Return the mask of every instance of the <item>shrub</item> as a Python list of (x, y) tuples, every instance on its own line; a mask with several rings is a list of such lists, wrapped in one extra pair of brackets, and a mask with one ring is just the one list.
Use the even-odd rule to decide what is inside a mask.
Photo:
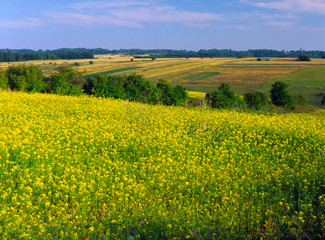
[(311, 61), (311, 59), (307, 56), (299, 56), (297, 59), (297, 61)]
[(126, 97), (128, 99), (132, 101), (137, 101), (145, 103), (151, 103), (156, 104), (159, 100), (159, 93), (157, 87), (144, 77), (140, 75), (134, 74), (129, 75), (123, 78), (124, 83), (123, 87), (125, 91)]
[(177, 84), (175, 88), (174, 86), (173, 93), (173, 104), (176, 105), (181, 105), (185, 103), (188, 98), (188, 94), (186, 90), (183, 86), (178, 85)]
[(43, 91), (45, 86), (44, 81), (44, 77), (41, 69), (35, 66), (27, 66), (23, 64), (24, 65), (10, 66), (9, 67), (6, 72), (6, 76), (8, 80), (8, 84), (11, 90), (14, 90), (30, 92), (41, 92)]
[(206, 100), (208, 104), (209, 105), (213, 108), (232, 108), (241, 105), (242, 102), (238, 95), (237, 96), (235, 92), (228, 83), (222, 83), (218, 89), (210, 93), (206, 93)]
[(61, 66), (57, 68), (55, 73), (51, 75), (47, 80), (46, 78), (47, 88), (47, 92), (56, 94), (65, 95), (81, 95), (82, 93), (82, 89), (85, 83), (85, 81), (82, 76), (82, 74), (68, 65), (64, 65), (66, 66)]
[(244, 99), (248, 107), (253, 109), (258, 110), (260, 109), (267, 104), (268, 100), (268, 98), (266, 94), (259, 92), (253, 92), (251, 93), (247, 93), (244, 95)]
[(84, 84), (84, 89), (85, 93), (92, 95), (95, 95), (96, 97), (100, 97), (125, 99), (125, 95), (123, 86), (123, 82), (122, 78), (109, 75), (105, 76), (101, 74), (96, 74), (94, 78), (87, 79), (87, 81), (85, 85)]
[(172, 105), (173, 103), (173, 87), (167, 82), (163, 80), (159, 80), (158, 84), (157, 82), (157, 87), (159, 90), (161, 94), (160, 95), (160, 99), (164, 105)]
[(4, 89), (8, 88), (8, 80), (6, 76), (5, 71), (2, 69), (0, 69), (0, 89)]
[(95, 63), (93, 61), (89, 61), (90, 66), (91, 65)]
[(294, 103), (294, 99), (293, 97), (287, 89), (288, 88), (288, 84), (285, 83), (280, 81), (278, 81), (272, 85), (272, 89), (270, 90), (271, 96), (271, 100), (274, 105), (289, 108), (293, 108), (295, 104)]
[(184, 103), (188, 98), (188, 94), (186, 90), (183, 86), (177, 85), (173, 88), (169, 83), (163, 80), (159, 80), (158, 84), (157, 82), (157, 87), (160, 93), (160, 101), (165, 105), (180, 105)]
[(302, 105), (302, 106), (307, 104), (307, 101), (305, 97), (301, 95), (295, 95), (294, 97), (294, 101), (296, 105)]

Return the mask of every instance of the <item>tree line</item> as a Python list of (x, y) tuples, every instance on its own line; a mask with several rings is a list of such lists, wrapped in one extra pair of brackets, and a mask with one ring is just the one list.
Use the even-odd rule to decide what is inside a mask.
[[(16, 66), (9, 66), (6, 70), (0, 69), (0, 89), (9, 89), (13, 91), (34, 92), (47, 93), (63, 95), (78, 95), (85, 94), (99, 97), (120, 99), (150, 104), (179, 105), (183, 105), (188, 102), (189, 97), (185, 88), (180, 85), (173, 86), (166, 81), (162, 80), (155, 84), (141, 75), (134, 74), (123, 76), (96, 74), (85, 79), (82, 74), (70, 65), (59, 66), (52, 75), (45, 77), (42, 71), (39, 67), (31, 65), (20, 64)], [(279, 81), (272, 85), (269, 96), (264, 93), (258, 92), (253, 92), (247, 93), (242, 97), (236, 94), (232, 87), (227, 83), (223, 83), (215, 90), (206, 94), (205, 99), (206, 104), (212, 108), (226, 109), (247, 107), (256, 110), (262, 109), (270, 103), (274, 105), (288, 109), (292, 109), (297, 105), (305, 105), (307, 102), (303, 96), (294, 96), (289, 92), (287, 83)], [(320, 104), (325, 105), (325, 93)]]
[(38, 60), (46, 60), (67, 59), (92, 59), (95, 57), (89, 51), (85, 51), (67, 50), (68, 51), (60, 50), (55, 50), (51, 51), (49, 50), (45, 51), (39, 50), (40, 51), (26, 50), (1, 50), (0, 53), (0, 62), (17, 62), (21, 61)]
[[(278, 107), (281, 107), (290, 110), (294, 109), (298, 105), (302, 106), (307, 104), (307, 100), (301, 95), (292, 95), (288, 89), (289, 85), (281, 81), (276, 81), (272, 86), (270, 92), (269, 90), (270, 95), (257, 91), (253, 92), (246, 93), (243, 98), (236, 94), (232, 87), (227, 83), (222, 83), (217, 90), (215, 90), (206, 94), (205, 99), (208, 105), (212, 108), (228, 109), (237, 108), (244, 106), (254, 110), (259, 110), (264, 108), (270, 103)], [(325, 105), (325, 95), (324, 93), (322, 103), (320, 104)]]
[(301, 56), (305, 56), (311, 58), (325, 58), (325, 51), (307, 51), (303, 50), (293, 51), (295, 50), (289, 51), (282, 50), (282, 51), (267, 49), (262, 49), (242, 51), (237, 51), (229, 49), (208, 49), (210, 50), (203, 49), (196, 51), (164, 49), (152, 49), (148, 50), (138, 49), (127, 49), (111, 50), (100, 48), (91, 49), (83, 48), (61, 48), (63, 49), (51, 50), (45, 50), (47, 51), (40, 50), (36, 51), (27, 49), (13, 50), (6, 49), (0, 50), (0, 62), (28, 61), (29, 60), (44, 60), (67, 59), (92, 59), (97, 54), (118, 54), (132, 56), (135, 58), (181, 58), (183, 57), (188, 58), (192, 57), (199, 58), (235, 57), (239, 58), (248, 57), (254, 57), (261, 58), (259, 57), (297, 58)]
[(221, 57), (262, 57), (297, 58), (300, 56), (307, 56), (310, 58), (325, 58), (325, 51), (321, 51), (315, 50), (311, 51), (299, 50), (294, 51), (294, 50), (289, 51), (281, 50), (283, 51), (268, 49), (258, 49), (254, 50), (238, 51), (230, 49), (201, 49), (197, 51), (185, 50), (159, 49), (151, 49), (147, 50), (139, 49), (127, 49), (111, 50), (99, 48), (94, 49), (79, 49), (79, 51), (88, 51), (94, 54), (121, 54), (133, 56), (136, 58), (163, 58), (196, 57), (202, 58)]
[(15, 66), (10, 66), (5, 70), (0, 69), (0, 89), (9, 89), (13, 91), (34, 92), (47, 93), (63, 95), (77, 95), (86, 94), (98, 97), (121, 99), (151, 104), (178, 105), (184, 104), (189, 97), (185, 88), (179, 85), (174, 87), (165, 81), (160, 80), (156, 85), (141, 75), (133, 74), (126, 76), (118, 76), (98, 74), (92, 77), (84, 78), (81, 73), (71, 66), (67, 65), (59, 66), (53, 74), (47, 77), (44, 76), (41, 69), (36, 66), (28, 66), (22, 64)]

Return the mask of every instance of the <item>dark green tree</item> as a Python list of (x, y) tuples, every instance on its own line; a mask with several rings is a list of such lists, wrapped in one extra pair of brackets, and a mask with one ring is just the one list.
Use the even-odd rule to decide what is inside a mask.
[(6, 72), (6, 76), (8, 79), (8, 83), (11, 90), (14, 90), (30, 92), (41, 92), (43, 91), (45, 86), (44, 81), (44, 77), (41, 69), (35, 66), (27, 66), (23, 64), (21, 65), (13, 66), (9, 66)]
[(183, 86), (179, 85), (175, 85), (177, 86), (173, 88), (173, 104), (176, 105), (181, 105), (185, 103), (188, 98), (188, 94), (186, 90)]
[(47, 88), (47, 92), (56, 94), (65, 95), (81, 95), (83, 91), (82, 90), (83, 87), (85, 83), (85, 81), (83, 78), (82, 74), (75, 69), (68, 65), (64, 65), (66, 66), (61, 66), (57, 68), (55, 73), (51, 75), (48, 79), (46, 79)]
[(167, 81), (163, 80), (159, 80), (159, 82), (157, 84), (157, 88), (159, 89), (160, 93), (160, 101), (165, 105), (173, 105), (174, 103), (173, 95), (174, 95), (173, 91), (173, 87)]
[(228, 83), (222, 83), (217, 90), (214, 91), (206, 94), (206, 100), (209, 105), (213, 108), (232, 108), (238, 106), (239, 106), (243, 103), (239, 97), (231, 87)]
[(253, 109), (258, 110), (265, 106), (268, 102), (268, 98), (266, 94), (259, 92), (250, 92), (252, 93), (247, 93), (244, 95), (244, 99), (248, 107)]
[(125, 94), (123, 86), (124, 82), (122, 77), (120, 77), (109, 75), (96, 74), (93, 78), (89, 78), (84, 86), (84, 92), (90, 95), (94, 95), (97, 97), (116, 98), (121, 99), (125, 99)]
[(299, 56), (297, 59), (297, 61), (311, 61), (311, 59), (307, 56)]
[(270, 90), (271, 96), (271, 100), (274, 105), (289, 108), (293, 108), (295, 104), (294, 103), (294, 99), (292, 95), (290, 93), (288, 89), (287, 89), (289, 85), (283, 82), (279, 81), (277, 81), (272, 85), (272, 89)]
[(159, 100), (159, 93), (157, 87), (144, 77), (140, 75), (134, 74), (130, 74), (132, 75), (126, 76), (123, 79), (124, 84), (123, 86), (125, 93), (126, 98), (132, 101), (137, 101), (145, 103), (149, 103), (156, 104)]

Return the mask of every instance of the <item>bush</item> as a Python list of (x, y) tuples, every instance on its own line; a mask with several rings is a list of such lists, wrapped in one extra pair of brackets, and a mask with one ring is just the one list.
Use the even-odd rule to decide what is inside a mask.
[(111, 76), (112, 75), (105, 76), (101, 74), (96, 74), (94, 78), (92, 78), (88, 79), (86, 84), (84, 86), (85, 93), (96, 96), (97, 97), (101, 97), (121, 99), (125, 99), (125, 95), (123, 85), (123, 79), (119, 77)]
[(238, 95), (237, 96), (235, 92), (228, 83), (222, 83), (218, 89), (210, 93), (206, 93), (206, 100), (208, 104), (209, 105), (213, 108), (232, 108), (241, 105), (242, 102)]
[(265, 106), (268, 102), (268, 98), (266, 94), (259, 92), (254, 92), (250, 93), (246, 93), (244, 96), (244, 99), (248, 107), (253, 109), (258, 110)]
[(93, 78), (89, 78), (84, 86), (84, 92), (90, 95), (94, 95), (98, 97), (115, 98), (123, 99), (127, 99), (131, 101), (136, 101), (146, 103), (156, 104), (160, 101), (166, 105), (181, 105), (186, 101), (188, 97), (186, 89), (183, 87), (178, 85), (174, 88), (168, 83), (164, 81), (160, 81), (157, 85), (152, 84), (149, 80), (140, 75), (132, 74), (128, 76), (121, 77), (108, 75), (108, 76), (98, 74)]
[(48, 79), (46, 79), (47, 88), (47, 92), (55, 94), (66, 95), (81, 95), (83, 91), (82, 90), (83, 87), (85, 83), (85, 81), (82, 76), (82, 74), (68, 65), (64, 65), (66, 66), (61, 66), (57, 68), (55, 73), (51, 75)]
[(305, 97), (301, 95), (295, 95), (294, 97), (294, 101), (296, 105), (300, 105), (303, 106), (307, 104), (308, 103)]
[(11, 90), (14, 90), (30, 92), (41, 92), (44, 90), (45, 86), (44, 81), (44, 77), (41, 69), (35, 66), (27, 66), (23, 65), (13, 66), (9, 66), (9, 67), (6, 72), (6, 76), (8, 80), (8, 84)]
[(297, 59), (297, 61), (311, 61), (311, 59), (307, 56), (299, 56)]
[(8, 87), (8, 80), (6, 76), (5, 71), (2, 69), (0, 69), (0, 89), (7, 89)]
[(178, 85), (177, 84), (175, 88), (174, 86), (173, 93), (173, 104), (176, 105), (181, 105), (185, 103), (188, 99), (188, 94), (186, 90), (183, 86)]
[(153, 84), (147, 79), (140, 75), (134, 74), (129, 75), (123, 78), (124, 83), (123, 87), (125, 92), (126, 98), (130, 100), (131, 101), (137, 101), (145, 103), (151, 103), (155, 104), (158, 103), (159, 99), (159, 93), (157, 87)]
[(295, 104), (294, 102), (294, 98), (293, 97), (287, 89), (288, 88), (288, 84), (285, 83), (280, 81), (278, 81), (272, 85), (272, 89), (270, 90), (271, 96), (271, 100), (274, 105), (289, 108), (293, 108)]
[(173, 103), (173, 87), (167, 82), (163, 80), (159, 80), (159, 82), (157, 84), (157, 88), (159, 89), (160, 93), (160, 101), (165, 105), (172, 105)]
[(93, 61), (89, 61), (90, 66), (91, 65), (95, 63)]
[(175, 85), (177, 86), (173, 88), (169, 83), (163, 80), (159, 80), (158, 84), (157, 82), (157, 87), (160, 93), (160, 101), (165, 105), (180, 105), (184, 103), (188, 98), (188, 94), (185, 88), (179, 85)]

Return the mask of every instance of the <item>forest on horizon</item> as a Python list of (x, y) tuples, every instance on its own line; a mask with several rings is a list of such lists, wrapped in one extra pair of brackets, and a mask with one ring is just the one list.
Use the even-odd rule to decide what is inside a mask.
[(197, 51), (187, 50), (157, 49), (150, 49), (146, 50), (140, 49), (126, 49), (112, 50), (100, 48), (94, 48), (90, 49), (84, 48), (60, 48), (62, 49), (50, 50), (42, 50), (20, 49), (0, 49), (0, 62), (11, 62), (35, 60), (44, 60), (67, 59), (90, 59), (94, 58), (94, 55), (107, 54), (114, 54), (129, 55), (138, 58), (176, 58), (187, 57), (185, 58), (194, 57), (204, 58), (225, 57), (235, 57), (239, 58), (250, 57), (267, 57), (290, 58), (296, 58), (300, 56), (306, 56), (310, 58), (325, 58), (325, 51), (316, 50), (308, 51), (302, 49), (295, 51), (293, 50), (289, 51), (281, 50), (283, 51), (268, 49), (260, 49), (243, 51), (239, 51), (228, 49), (201, 49)]

